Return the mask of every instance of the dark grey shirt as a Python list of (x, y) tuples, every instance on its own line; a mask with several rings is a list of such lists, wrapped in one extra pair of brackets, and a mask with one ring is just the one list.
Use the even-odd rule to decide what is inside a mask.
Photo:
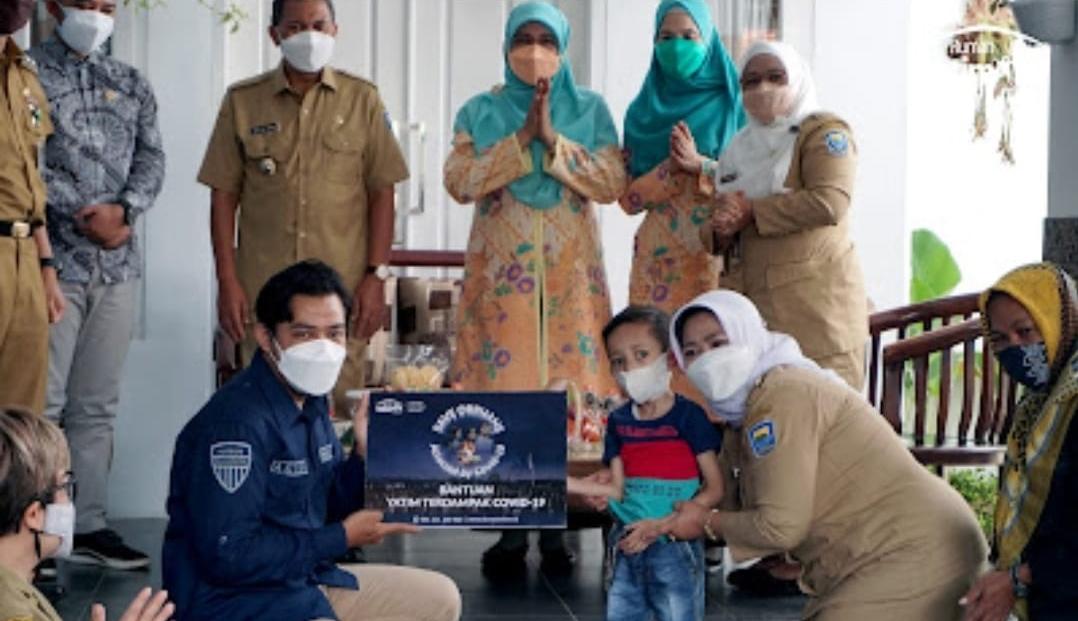
[(73, 215), (85, 206), (103, 203), (127, 204), (132, 222), (152, 205), (161, 189), (165, 172), (165, 159), (157, 122), (157, 104), (149, 82), (132, 67), (98, 52), (81, 59), (54, 36), (29, 52), (38, 63), (40, 81), (46, 92), (55, 131), (46, 143), (42, 175), (48, 190), (47, 209), (48, 231), (63, 281), (87, 283), (98, 266), (105, 283), (123, 282), (141, 276), (140, 242), (134, 234), (124, 246), (107, 251), (80, 234)]

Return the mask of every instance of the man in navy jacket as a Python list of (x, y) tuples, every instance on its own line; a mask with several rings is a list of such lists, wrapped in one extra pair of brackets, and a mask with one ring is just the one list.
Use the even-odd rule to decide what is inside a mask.
[(333, 388), (343, 361), (349, 298), (334, 270), (315, 260), (294, 264), (271, 278), (258, 295), (256, 335), (260, 349), (247, 369), (219, 391), (183, 429), (175, 446), (168, 503), (169, 521), (163, 550), (164, 584), (177, 605), (177, 619), (250, 619), (287, 621), (384, 617), (457, 621), (460, 611), (460, 594), (452, 581), (438, 573), (413, 568), (369, 565), (339, 567), (331, 561), (352, 547), (377, 543), (388, 534), (417, 532), (415, 526), (383, 523), (380, 511), (363, 510), (365, 430), (358, 428), (356, 450), (344, 456), (329, 419), (327, 394)]

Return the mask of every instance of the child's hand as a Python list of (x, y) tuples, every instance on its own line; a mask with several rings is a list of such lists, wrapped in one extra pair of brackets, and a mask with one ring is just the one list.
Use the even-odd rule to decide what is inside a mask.
[(665, 520), (650, 519), (636, 522), (626, 527), (626, 533), (619, 542), (619, 547), (625, 554), (637, 554), (643, 551), (655, 541), (664, 534)]
[[(589, 496), (584, 496), (584, 500), (587, 505), (596, 511), (603, 512), (608, 509), (608, 495), (591, 495)], [(587, 476), (584, 480), (593, 482), (600, 485), (611, 485), (613, 480), (612, 474), (609, 469), (602, 469)]]

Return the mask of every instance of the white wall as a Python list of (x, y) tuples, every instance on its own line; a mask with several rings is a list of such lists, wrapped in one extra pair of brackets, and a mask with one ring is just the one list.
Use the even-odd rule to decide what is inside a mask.
[(212, 267), (208, 228), (208, 194), (193, 181), (216, 113), (220, 95), (219, 50), (214, 44), (193, 45), (192, 41), (211, 42), (220, 37), (220, 29), (209, 12), (176, 2), (145, 13), (120, 9), (114, 44), (116, 56), (143, 69), (153, 85), (160, 107), (159, 119), (167, 157), (167, 173), (163, 193), (142, 222), (146, 260), (141, 332), (132, 345), (125, 369), (116, 433), (109, 508), (112, 517), (163, 516), (172, 448), (179, 429), (196, 412), (210, 394), (212, 386), (211, 341), (211, 298)]
[[(945, 55), (949, 32), (955, 28), (963, 13), (963, 0), (913, 0), (908, 57), (908, 173), (906, 183), (909, 228), (931, 228), (949, 245), (964, 275), (956, 293), (982, 290), (1006, 271), (1018, 265), (1039, 260), (1041, 254), (1043, 221), (1047, 208), (1048, 127), (1050, 52), (1047, 45), (1032, 49), (1021, 43), (1014, 46), (1017, 88), (1013, 103), (1014, 120), (1012, 142), (1016, 165), (1003, 164), (997, 150), (1001, 126), (1002, 102), (991, 98), (994, 77), (986, 79), (989, 127), (986, 137), (974, 142), (972, 129), (977, 81), (973, 72)], [(1057, 159), (1068, 171), (1062, 178), (1077, 191), (1074, 157)], [(1075, 74), (1065, 81), (1073, 88)], [(1073, 206), (1075, 193), (1067, 195)]]
[(863, 0), (817, 0), (812, 39), (816, 47), (811, 56), (822, 107), (843, 116), (852, 126), (860, 157), (852, 214), (852, 234), (862, 262), (869, 296), (878, 310), (905, 304), (908, 288), (908, 226), (906, 217), (907, 89), (907, 62), (909, 11), (908, 2), (867, 2)]

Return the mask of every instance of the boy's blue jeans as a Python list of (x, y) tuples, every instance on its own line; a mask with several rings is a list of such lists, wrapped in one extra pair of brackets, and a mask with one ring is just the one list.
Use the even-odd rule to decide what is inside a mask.
[[(673, 541), (662, 537), (639, 554), (628, 555), (615, 548), (613, 556), (614, 562), (613, 579), (607, 598), (606, 617), (608, 621), (703, 621), (705, 605), (705, 583), (706, 579), (703, 546), (701, 541)], [(624, 530), (619, 524), (611, 531), (610, 544), (616, 546)]]

